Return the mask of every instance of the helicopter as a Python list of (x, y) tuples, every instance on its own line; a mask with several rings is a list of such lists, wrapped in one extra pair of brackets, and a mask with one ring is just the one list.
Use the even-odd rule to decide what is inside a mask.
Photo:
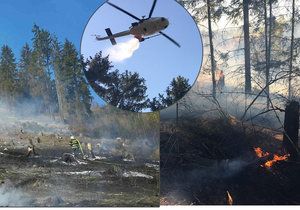
[(139, 22), (133, 22), (128, 30), (113, 34), (110, 28), (105, 29), (107, 35), (106, 37), (102, 37), (98, 35), (95, 35), (97, 41), (110, 40), (112, 45), (116, 45), (117, 44), (116, 39), (117, 38), (125, 36), (132, 35), (141, 42), (145, 41), (147, 39), (153, 38), (160, 35), (164, 36), (166, 38), (178, 47), (181, 47), (179, 43), (162, 31), (165, 30), (169, 25), (169, 21), (167, 18), (163, 17), (152, 17), (154, 11), (156, 6), (157, 0), (154, 0), (148, 16), (149, 17), (145, 18), (147, 16), (143, 16), (142, 19), (125, 10), (114, 4), (108, 1), (106, 3), (118, 10), (124, 13)]

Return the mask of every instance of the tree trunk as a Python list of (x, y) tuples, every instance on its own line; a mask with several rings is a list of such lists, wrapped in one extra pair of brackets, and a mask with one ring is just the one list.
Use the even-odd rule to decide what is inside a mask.
[(54, 65), (54, 74), (55, 80), (54, 78), (56, 89), (58, 101), (58, 105), (59, 113), (61, 120), (66, 120), (66, 118), (64, 112), (64, 102), (65, 104), (64, 97), (65, 97), (64, 94), (63, 88), (61, 83), (62, 83), (61, 79), (61, 75), (58, 73), (60, 72), (62, 67), (58, 65)]
[(292, 7), (292, 26), (291, 43), (290, 57), (289, 72), (289, 77), (288, 92), (288, 96), (289, 100), (291, 100), (292, 94), (292, 87), (291, 83), (292, 79), (293, 63), (293, 58), (294, 54), (293, 56), (294, 50), (294, 39), (295, 23), (295, 0), (293, 0)]
[[(270, 0), (269, 3), (269, 40), (267, 50), (267, 55), (268, 53), (267, 60), (266, 77), (266, 94), (268, 98), (270, 93), (269, 89), (269, 83), (270, 79), (269, 78), (270, 72), (271, 58), (272, 40), (272, 15), (273, 17), (272, 10), (272, 1)], [(270, 101), (267, 97), (267, 109), (269, 109), (270, 105)]]
[(177, 101), (176, 106), (176, 126), (178, 126), (179, 120), (179, 105)]
[(244, 24), (243, 29), (244, 27), (244, 45), (245, 63), (245, 93), (251, 93), (252, 89), (251, 80), (251, 74), (250, 55), (250, 42), (249, 23), (249, 0), (243, 0), (243, 8)]
[(290, 154), (290, 158), (293, 160), (297, 159), (298, 155), (298, 150), (299, 152), (298, 145), (299, 125), (299, 103), (295, 101), (291, 101), (286, 107), (285, 113), (284, 128), (283, 148)]
[(212, 20), (211, 13), (211, 7), (210, 0), (207, 0), (207, 5), (208, 17), (208, 21), (209, 37), (210, 49), (211, 61), (211, 65), (212, 81), (213, 87), (212, 94), (214, 99), (216, 99), (216, 77), (215, 79), (216, 65), (214, 55), (213, 37), (212, 28), (212, 23), (211, 18)]
[[(269, 55), (268, 51), (269, 47), (268, 42), (268, 26), (267, 9), (267, 0), (264, 0), (264, 12), (265, 28), (265, 60), (266, 72), (265, 77), (266, 89), (266, 93), (269, 94), (269, 84), (268, 86), (269, 80), (269, 58), (268, 54)], [(269, 107), (269, 102), (270, 104), (268, 97), (267, 99), (267, 110)]]

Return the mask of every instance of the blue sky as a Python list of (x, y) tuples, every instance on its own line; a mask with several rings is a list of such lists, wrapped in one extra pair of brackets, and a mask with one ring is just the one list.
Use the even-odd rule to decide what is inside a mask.
[[(1, 15), (0, 16), (0, 46), (5, 44), (11, 47), (15, 54), (17, 59), (19, 58), (20, 52), (25, 43), (27, 42), (31, 45), (32, 34), (31, 30), (34, 24), (36, 24), (41, 27), (48, 30), (59, 38), (60, 41), (64, 41), (66, 38), (75, 44), (76, 48), (80, 51), (80, 42), (83, 31), (88, 20), (98, 7), (103, 4), (104, 0), (29, 0), (0, 0)], [(101, 100), (94, 92), (93, 96), (96, 101), (102, 104)]]
[[(180, 75), (188, 78), (192, 85), (197, 78), (202, 61), (202, 43), (201, 36), (197, 27), (192, 18), (185, 9), (181, 7), (178, 3), (173, 0), (158, 0), (152, 17), (165, 17), (169, 19), (170, 25), (164, 32), (179, 42), (182, 47), (179, 48), (165, 38), (161, 36), (156, 37), (141, 43), (139, 47), (130, 58), (120, 61), (113, 60), (114, 67), (122, 72), (126, 70), (139, 72), (141, 76), (145, 78), (148, 89), (147, 93), (150, 99), (158, 95), (158, 93), (163, 93), (173, 78)], [(105, 29), (110, 27), (113, 33), (128, 30), (131, 25), (135, 20), (118, 10), (105, 3), (103, 6), (99, 8), (91, 18), (85, 29), (81, 44), (81, 53), (87, 58), (94, 55), (100, 51), (104, 51), (104, 54), (109, 54), (110, 49), (119, 49), (117, 45), (113, 47), (109, 40), (98, 42), (92, 35), (97, 34), (101, 36), (106, 36)], [(110, 0), (110, 2), (115, 4), (128, 11), (140, 18), (144, 15), (148, 16), (153, 0)], [(121, 38), (115, 39), (119, 45), (133, 39), (132, 35)]]

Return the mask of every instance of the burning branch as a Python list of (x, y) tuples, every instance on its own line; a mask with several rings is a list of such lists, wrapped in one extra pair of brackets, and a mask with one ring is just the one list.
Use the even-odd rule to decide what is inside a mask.
[(264, 164), (265, 167), (269, 169), (277, 162), (282, 161), (286, 161), (290, 155), (288, 154), (287, 154), (283, 156), (281, 156), (274, 154), (274, 158), (272, 160), (268, 161)]
[(233, 199), (230, 193), (228, 192), (230, 191), (226, 191), (227, 193), (227, 204), (229, 205), (233, 205)]
[(260, 158), (265, 157), (271, 155), (267, 152), (265, 152), (259, 147), (255, 148), (254, 149), (254, 150), (258, 158), (259, 157)]
[[(281, 156), (277, 154), (275, 154), (274, 153), (273, 158), (274, 159), (266, 161), (263, 165), (260, 166), (267, 168), (268, 169), (270, 169), (276, 162), (285, 161), (289, 158), (290, 155), (288, 154)], [(254, 149), (255, 153), (258, 158), (263, 158), (269, 156), (270, 154), (269, 152), (265, 152), (259, 147), (255, 148)]]

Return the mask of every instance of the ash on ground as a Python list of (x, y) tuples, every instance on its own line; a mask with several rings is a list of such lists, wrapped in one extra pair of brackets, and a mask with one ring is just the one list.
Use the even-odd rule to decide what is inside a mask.
[[(120, 140), (123, 138), (109, 139), (95, 139), (79, 136), (85, 155), (77, 154), (73, 155), (72, 150), (69, 144), (70, 138), (70, 133), (65, 125), (57, 123), (42, 123), (29, 120), (12, 124), (8, 127), (6, 122), (1, 122), (0, 131), (0, 179), (1, 183), (0, 188), (0, 206), (76, 206), (80, 207), (85, 206), (159, 206), (159, 173), (158, 169), (159, 165), (158, 161), (149, 154), (147, 158), (141, 154), (145, 148), (138, 150), (137, 145), (132, 145), (129, 140)], [(145, 142), (141, 140), (141, 145)], [(92, 146), (92, 154), (90, 149)]]

